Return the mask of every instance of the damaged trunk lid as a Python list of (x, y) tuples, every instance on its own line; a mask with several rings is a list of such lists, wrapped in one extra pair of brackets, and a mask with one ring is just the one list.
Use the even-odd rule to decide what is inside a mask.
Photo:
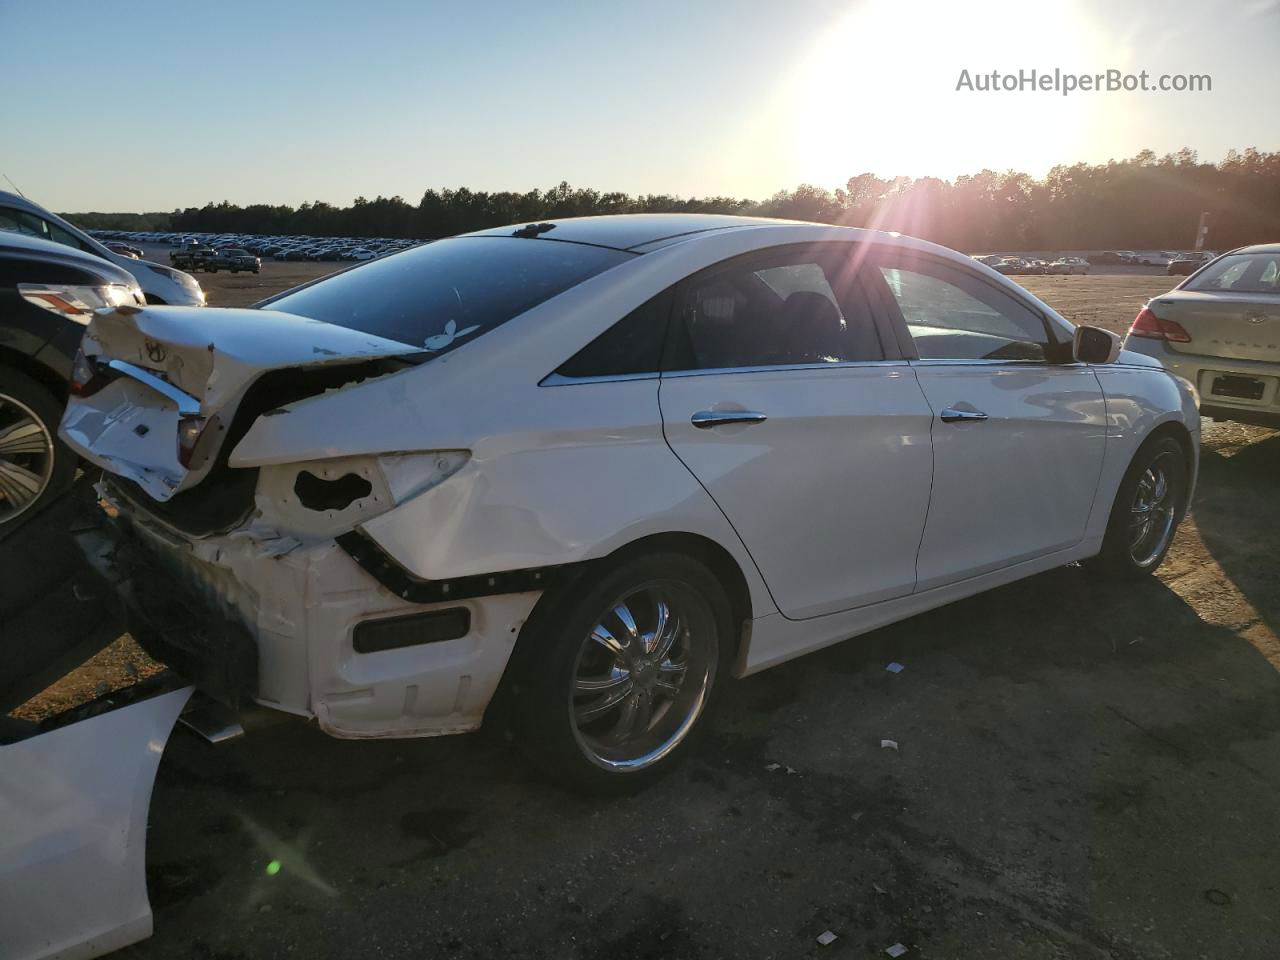
[[(69, 400), (60, 430), (61, 438), (78, 454), (107, 471), (132, 482), (161, 504), (201, 482), (233, 436), (237, 410), (255, 383), (271, 372), (297, 370), (300, 384), (312, 371), (332, 367), (355, 367), (351, 379), (387, 373), (396, 368), (377, 361), (396, 360), (410, 366), (426, 358), (419, 348), (348, 328), (273, 310), (127, 306), (98, 312), (86, 330), (72, 377)], [(300, 387), (300, 397), (315, 390)]]

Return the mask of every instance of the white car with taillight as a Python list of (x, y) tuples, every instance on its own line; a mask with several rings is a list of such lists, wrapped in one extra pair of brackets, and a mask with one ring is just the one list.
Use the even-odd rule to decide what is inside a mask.
[(1073, 561), (1088, 560), (1115, 576), (1147, 575), (1161, 562), (1195, 483), (1199, 426), (1192, 396), (1153, 360), (1120, 351), (1119, 337), (1095, 328), (1075, 328), (1016, 284), (959, 253), (910, 238), (864, 230), (732, 217), (638, 215), (503, 227), (419, 246), (287, 292), (251, 311), (123, 307), (97, 314), (85, 337), (60, 435), (102, 468), (116, 549), (99, 552), (126, 596), (132, 634), (151, 652), (232, 705), (247, 699), (312, 720), (336, 737), (429, 737), (501, 722), (547, 768), (586, 786), (636, 785), (663, 770), (707, 719), (725, 682), (911, 615)]
[(1138, 314), (1125, 341), (1125, 349), (1154, 358), (1181, 379), (1196, 396), (1203, 416), (1280, 427), (1280, 243), (1245, 247), (1230, 252), (1202, 267), (1171, 291), (1152, 300)]

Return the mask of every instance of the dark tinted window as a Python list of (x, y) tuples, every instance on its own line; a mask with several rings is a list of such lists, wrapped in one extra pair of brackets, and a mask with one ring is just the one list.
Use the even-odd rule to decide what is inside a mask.
[(912, 260), (901, 266), (880, 265), (879, 271), (898, 305), (921, 359), (987, 359), (1044, 361), (1050, 349), (1048, 335), (1042, 318), (981, 279), (944, 265)]
[(659, 370), (664, 337), (672, 297), (671, 290), (653, 298), (620, 320), (562, 365), (556, 372), (564, 377), (603, 377), (655, 373)]
[(362, 265), (258, 305), (313, 318), (440, 353), (466, 342), (587, 279), (635, 256), (624, 252), (586, 245), (505, 237), (465, 237), (437, 241)]
[(49, 228), (49, 224), (42, 219), (34, 216), (28, 212), (6, 207), (0, 207), (0, 229), (48, 240), (53, 240)]
[(830, 251), (818, 252), (802, 249), (764, 259), (746, 258), (689, 280), (682, 294), (677, 335), (667, 369), (716, 369), (881, 360), (885, 357), (868, 307), (852, 277), (850, 264)]

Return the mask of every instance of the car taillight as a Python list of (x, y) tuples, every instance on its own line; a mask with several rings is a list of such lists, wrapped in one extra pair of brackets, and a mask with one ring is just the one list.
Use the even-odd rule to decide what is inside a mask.
[(1137, 316), (1129, 331), (1129, 335), (1146, 338), (1164, 340), (1172, 342), (1187, 343), (1192, 339), (1183, 326), (1175, 321), (1158, 318), (1149, 308), (1144, 307)]
[(184, 468), (191, 469), (196, 459), (195, 455), (200, 440), (209, 422), (204, 416), (182, 416), (178, 422), (178, 447), (177, 456), (180, 463)]
[(86, 356), (81, 347), (75, 356), (68, 384), (69, 394), (79, 397), (89, 397), (96, 393), (115, 378), (115, 373), (105, 365), (98, 362), (94, 357)]

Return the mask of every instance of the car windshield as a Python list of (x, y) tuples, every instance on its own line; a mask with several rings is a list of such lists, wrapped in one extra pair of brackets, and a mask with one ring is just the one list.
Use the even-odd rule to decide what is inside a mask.
[(440, 353), (478, 336), (595, 275), (636, 256), (619, 250), (573, 243), (488, 236), (440, 240), (381, 258), (257, 305), (328, 322)]
[(1224, 257), (1204, 269), (1187, 285), (1187, 289), (1201, 291), (1218, 291), (1238, 293), (1280, 293), (1280, 253), (1237, 254)]

